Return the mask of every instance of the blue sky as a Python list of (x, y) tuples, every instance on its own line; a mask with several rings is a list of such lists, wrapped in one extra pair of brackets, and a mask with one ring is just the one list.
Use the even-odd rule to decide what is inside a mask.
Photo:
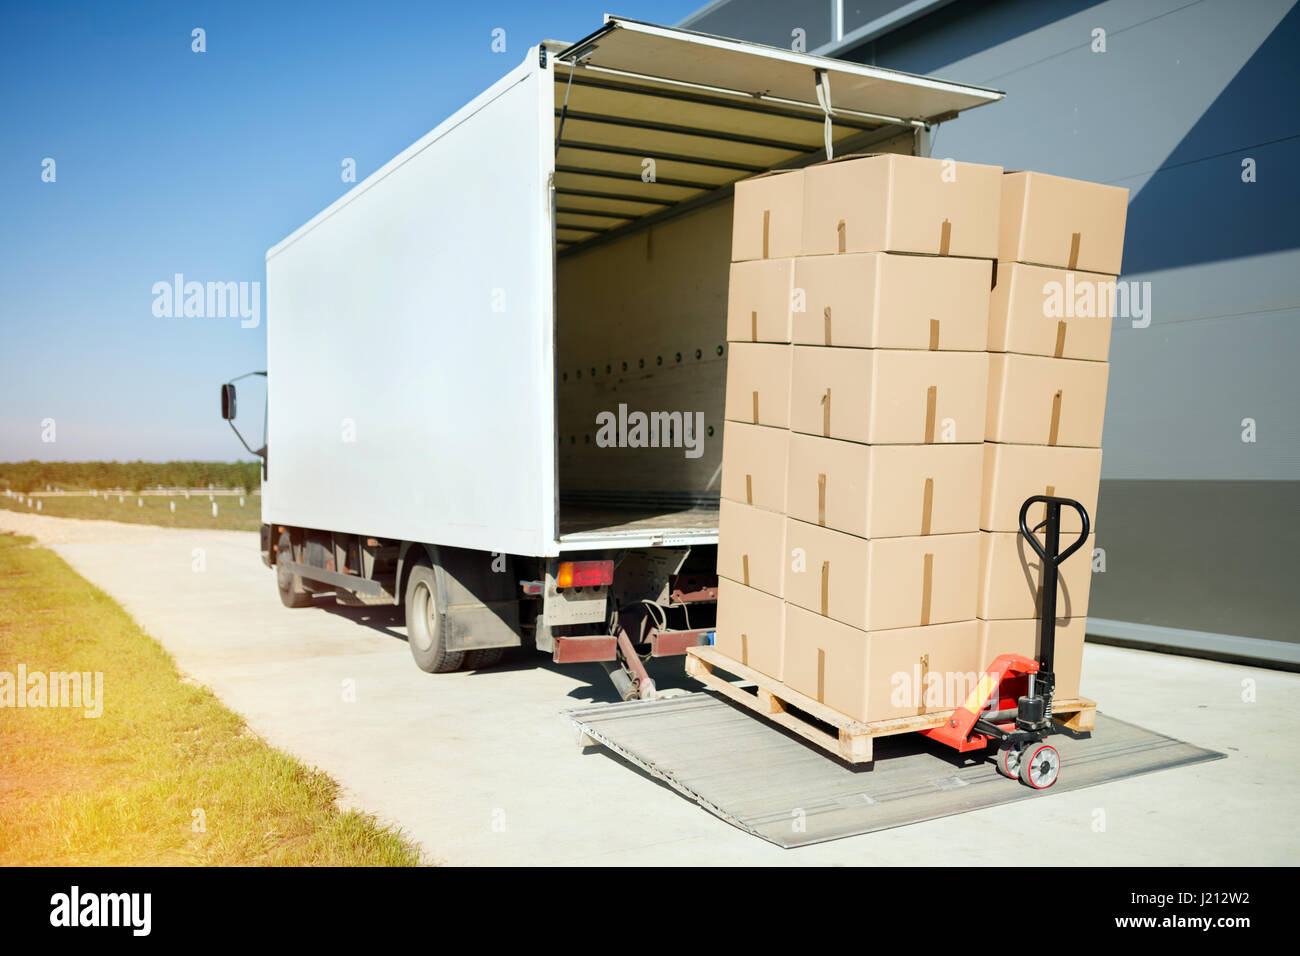
[[(600, 25), (606, 4), (561, 0), (555, 3), (146, 3), (22, 4), (5, 0), (0, 18), (0, 449), (0, 460), (247, 459), (218, 412), (218, 384), (264, 364), (266, 315), (258, 327), (245, 329), (238, 318), (158, 318), (151, 287), (181, 272), (188, 281), (259, 282), (265, 296), (265, 251), (352, 186), (340, 180), (340, 162), (355, 157), (358, 182), (510, 69), (541, 39), (576, 39)], [(702, 0), (626, 0), (607, 12), (672, 25), (701, 5)], [(254, 385), (241, 394), (241, 422), (260, 417), (261, 396)], [(206, 30), (206, 53), (191, 52), (191, 30)], [(506, 30), (506, 52), (491, 51), (492, 30)], [(42, 182), (44, 159), (54, 159), (55, 182)]]

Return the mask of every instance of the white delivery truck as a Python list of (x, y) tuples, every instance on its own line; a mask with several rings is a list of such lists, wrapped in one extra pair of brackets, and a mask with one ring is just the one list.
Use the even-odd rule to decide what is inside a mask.
[[(267, 252), (267, 362), (262, 549), (286, 605), (296, 608), (329, 591), (342, 603), (404, 604), (410, 649), (419, 667), (434, 672), (492, 664), (507, 647), (526, 644), (560, 662), (603, 661), (625, 698), (654, 695), (643, 661), (708, 641), (712, 630), (726, 360), (725, 321), (734, 181), (767, 171), (802, 166), (835, 152), (927, 153), (934, 125), (1003, 95), (998, 92), (608, 16), (602, 28), (576, 43), (542, 42), (511, 72)], [(223, 386), (223, 416), (235, 417), (235, 380)]]

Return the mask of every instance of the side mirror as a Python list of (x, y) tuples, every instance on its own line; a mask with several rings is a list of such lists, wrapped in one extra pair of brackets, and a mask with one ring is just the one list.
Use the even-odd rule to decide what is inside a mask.
[(223, 384), (221, 387), (221, 410), (223, 419), (229, 421), (235, 420), (236, 414), (236, 387), (232, 384)]

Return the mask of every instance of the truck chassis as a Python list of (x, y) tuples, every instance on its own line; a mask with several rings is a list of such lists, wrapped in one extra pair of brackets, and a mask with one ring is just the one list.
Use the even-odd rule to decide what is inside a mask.
[(712, 643), (717, 601), (716, 548), (712, 546), (584, 552), (557, 558), (527, 557), (264, 523), (261, 527), (262, 562), (275, 570), (281, 602), (292, 609), (312, 605), (315, 595), (333, 592), (336, 603), (346, 606), (403, 606), (411, 654), (421, 669), (435, 673), (486, 667), (498, 663), (507, 647), (527, 646), (560, 664), (601, 663), (624, 700), (654, 698), (655, 687), (644, 663), (653, 658), (684, 655), (688, 648)]

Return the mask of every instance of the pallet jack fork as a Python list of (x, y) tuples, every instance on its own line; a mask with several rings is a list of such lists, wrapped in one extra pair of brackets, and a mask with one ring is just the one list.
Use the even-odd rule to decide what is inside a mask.
[[(920, 732), (961, 752), (980, 750), (992, 744), (998, 747), (996, 762), (999, 772), (1038, 790), (1054, 785), (1060, 770), (1060, 754), (1045, 738), (1056, 733), (1085, 737), (1053, 721), (1052, 706), (1055, 684), (1053, 669), (1059, 565), (1085, 544), (1091, 527), (1086, 508), (1074, 499), (1037, 494), (1025, 500), (1019, 512), (1019, 530), (1042, 560), (1041, 636), (1038, 661), (1018, 654), (1002, 654), (993, 660), (961, 707), (957, 708), (945, 725)], [(1064, 550), (1060, 551), (1060, 518), (1062, 505), (1072, 508), (1080, 515), (1082, 530), (1077, 540)], [(1045, 520), (1031, 530), (1026, 523), (1029, 507), (1040, 502), (1046, 506)], [(1040, 528), (1045, 531), (1041, 545), (1034, 534)]]

